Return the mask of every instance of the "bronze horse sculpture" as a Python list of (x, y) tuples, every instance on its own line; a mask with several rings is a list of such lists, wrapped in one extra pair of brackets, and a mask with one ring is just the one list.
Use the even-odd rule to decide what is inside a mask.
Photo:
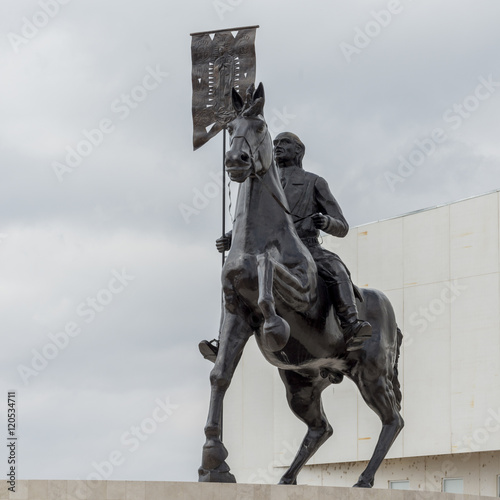
[(198, 481), (236, 482), (225, 461), (228, 453), (221, 440), (222, 411), (223, 400), (248, 339), (253, 335), (265, 359), (276, 367), (285, 386), (288, 403), (293, 413), (308, 426), (307, 433), (291, 465), (280, 480), (280, 484), (297, 484), (297, 475), (309, 459), (333, 433), (322, 407), (321, 392), (332, 383), (339, 383), (345, 375), (356, 384), (365, 401), (381, 420), (382, 429), (372, 457), (354, 487), (373, 487), (375, 473), (404, 425), (400, 412), (401, 396), (397, 367), (402, 335), (397, 326), (393, 309), (387, 297), (380, 290), (360, 289), (359, 315), (372, 325), (373, 333), (360, 350), (347, 352), (345, 342), (322, 280), (317, 276), (316, 265), (307, 249), (298, 237), (273, 158), (272, 142), (263, 114), (264, 90), (261, 83), (256, 90), (251, 86), (245, 102), (233, 88), (232, 101), (237, 116), (228, 126), (231, 144), (225, 159), (226, 170), (231, 180), (240, 183), (230, 250), (222, 271), (222, 281), (224, 302), (218, 354), (210, 376), (211, 396)]

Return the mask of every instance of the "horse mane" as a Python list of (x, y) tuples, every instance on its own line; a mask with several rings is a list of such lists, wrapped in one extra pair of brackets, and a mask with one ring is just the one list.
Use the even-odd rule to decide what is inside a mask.
[(256, 90), (254, 84), (251, 84), (247, 89), (244, 102), (239, 94), (234, 88), (232, 89), (233, 105), (238, 117), (239, 116), (250, 117), (255, 117), (259, 115), (263, 115), (265, 100), (264, 90), (261, 82)]

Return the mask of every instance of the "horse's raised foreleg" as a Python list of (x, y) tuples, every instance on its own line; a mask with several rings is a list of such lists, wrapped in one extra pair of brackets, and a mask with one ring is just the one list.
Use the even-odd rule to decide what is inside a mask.
[(396, 398), (390, 378), (382, 374), (379, 378), (366, 380), (362, 379), (355, 381), (365, 401), (370, 408), (374, 410), (382, 421), (382, 429), (372, 457), (354, 487), (370, 488), (373, 486), (375, 474), (379, 467), (404, 425), (404, 421), (398, 410), (399, 405)]
[(214, 367), (210, 373), (211, 393), (209, 411), (205, 429), (206, 441), (203, 447), (202, 464), (199, 470), (199, 481), (206, 482), (235, 482), (234, 476), (229, 472), (229, 468), (225, 462), (228, 453), (221, 440), (222, 418), (222, 408), (224, 396), (229, 386), (243, 351), (245, 345), (252, 333), (251, 327), (240, 317), (226, 310), (221, 331), (218, 352)]
[(273, 294), (273, 287), (275, 264), (274, 260), (271, 258), (268, 252), (257, 255), (257, 264), (259, 291), (258, 305), (264, 317), (264, 322), (262, 330), (263, 342), (271, 352), (280, 351), (288, 342), (290, 335), (290, 326), (284, 319), (277, 315), (275, 307), (275, 300)]
[(286, 388), (288, 404), (295, 415), (305, 423), (308, 428), (307, 433), (290, 467), (282, 477), (279, 484), (297, 484), (297, 475), (305, 464), (326, 440), (334, 433), (324, 413), (321, 401), (321, 394), (324, 388), (329, 385), (328, 381), (319, 377), (307, 377), (293, 371), (285, 371), (280, 369), (279, 372)]

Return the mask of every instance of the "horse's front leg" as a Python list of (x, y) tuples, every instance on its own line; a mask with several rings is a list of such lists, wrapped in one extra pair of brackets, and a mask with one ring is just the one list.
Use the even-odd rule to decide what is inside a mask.
[(206, 441), (203, 447), (202, 464), (199, 470), (199, 482), (236, 482), (234, 477), (229, 471), (229, 466), (225, 463), (228, 453), (222, 442), (221, 436), (222, 424), (222, 408), (224, 396), (229, 386), (236, 368), (240, 359), (245, 345), (252, 333), (251, 327), (241, 317), (229, 312), (226, 308), (221, 331), (218, 352), (214, 367), (210, 373), (211, 393), (208, 417), (205, 429)]
[(257, 263), (259, 290), (258, 304), (264, 317), (264, 322), (262, 332), (264, 343), (271, 352), (280, 351), (287, 343), (290, 337), (290, 327), (288, 323), (276, 313), (273, 291), (274, 273), (276, 265), (274, 261), (270, 256), (268, 252), (257, 255)]

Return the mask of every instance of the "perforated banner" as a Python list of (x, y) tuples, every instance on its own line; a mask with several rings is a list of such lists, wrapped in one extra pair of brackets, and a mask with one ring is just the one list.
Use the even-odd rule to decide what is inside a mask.
[(191, 34), (192, 38), (191, 50), (192, 62), (192, 87), (193, 145), (194, 151), (200, 147), (221, 131), (234, 116), (231, 99), (231, 91), (233, 87), (244, 97), (245, 91), (255, 80), (256, 63), (255, 48), (255, 38), (257, 26), (246, 27)]

